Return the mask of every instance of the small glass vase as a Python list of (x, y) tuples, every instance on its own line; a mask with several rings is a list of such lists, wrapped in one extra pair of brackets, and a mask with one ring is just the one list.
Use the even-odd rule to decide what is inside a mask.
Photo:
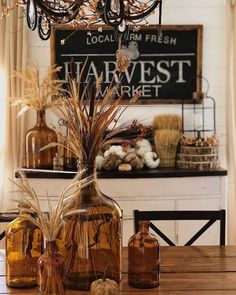
[(9, 223), (6, 229), (6, 284), (10, 287), (22, 288), (33, 287), (37, 285), (37, 263), (38, 259), (43, 253), (43, 235), (40, 229), (30, 221), (27, 218), (28, 213), (22, 213), (22, 215)]
[(128, 244), (128, 283), (131, 287), (140, 288), (153, 288), (159, 285), (160, 270), (159, 263), (159, 244), (157, 238), (149, 233), (149, 221), (139, 221), (139, 232), (130, 238)]
[(106, 277), (117, 282), (121, 281), (121, 248), (122, 244), (121, 239), (121, 223), (122, 213), (120, 207), (115, 201), (101, 193), (97, 186), (96, 174), (94, 174), (92, 183), (83, 189), (78, 197), (77, 203), (74, 209), (80, 209), (81, 213), (71, 215), (66, 217), (58, 242), (61, 246), (60, 249), (66, 261), (66, 288), (80, 290), (89, 290), (92, 282), (97, 279), (102, 278), (106, 269)]
[(38, 151), (42, 148), (52, 142), (57, 142), (57, 136), (56, 132), (52, 129), (48, 127), (46, 123), (45, 110), (37, 110), (37, 121), (35, 126), (26, 133), (25, 142), (25, 162), (24, 166), (27, 168), (40, 169), (53, 169), (53, 159), (55, 156), (57, 151), (57, 147), (49, 148), (43, 151)]
[(65, 267), (65, 261), (62, 255), (58, 251), (55, 241), (46, 241), (46, 247), (45, 254), (40, 257), (38, 261), (38, 267), (39, 271), (38, 278), (38, 282), (40, 293), (42, 295), (64, 295), (65, 293), (64, 285)]

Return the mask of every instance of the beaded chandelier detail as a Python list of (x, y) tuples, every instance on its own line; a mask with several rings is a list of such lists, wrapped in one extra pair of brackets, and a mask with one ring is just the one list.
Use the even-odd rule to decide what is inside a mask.
[(161, 24), (162, 0), (66, 0), (0, 0), (0, 12), (2, 16), (7, 15), (11, 9), (13, 9), (17, 6), (24, 6), (28, 27), (32, 30), (38, 29), (39, 36), (42, 40), (46, 40), (50, 37), (52, 24), (68, 24), (74, 27), (83, 26), (89, 28), (90, 25), (99, 24), (105, 24), (114, 28), (115, 32), (115, 36), (119, 36), (125, 39), (128, 37), (128, 26), (133, 25), (136, 30), (138, 30), (140, 21), (144, 22), (148, 25), (146, 18), (157, 9), (159, 9), (159, 24)]

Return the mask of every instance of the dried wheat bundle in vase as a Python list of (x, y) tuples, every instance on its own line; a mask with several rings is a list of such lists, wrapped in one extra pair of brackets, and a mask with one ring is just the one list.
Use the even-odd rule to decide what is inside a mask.
[(177, 148), (180, 138), (180, 131), (176, 130), (160, 129), (162, 130), (156, 130), (154, 134), (154, 139), (156, 150), (159, 155), (160, 159), (160, 167), (174, 167), (175, 165), (176, 156)]
[(179, 115), (171, 114), (165, 114), (163, 115), (158, 115), (154, 117), (153, 126), (154, 130), (166, 129), (173, 130), (181, 130), (182, 126), (182, 120), (180, 116)]
[(59, 232), (63, 224), (63, 217), (72, 214), (77, 214), (81, 212), (81, 210), (74, 210), (74, 205), (77, 201), (77, 193), (90, 183), (91, 178), (83, 178), (84, 171), (82, 171), (74, 178), (69, 186), (59, 195), (58, 200), (54, 207), (53, 207), (47, 194), (45, 194), (48, 205), (48, 212), (44, 212), (40, 203), (39, 197), (32, 186), (30, 184), (28, 180), (21, 171), (18, 171), (23, 181), (20, 183), (13, 182), (17, 187), (17, 192), (21, 194), (21, 198), (15, 201), (25, 208), (23, 212), (28, 213), (24, 218), (32, 222), (42, 230), (46, 243), (45, 254), (40, 257), (38, 261), (38, 281), (40, 293), (45, 295), (58, 294), (64, 295), (65, 262), (63, 257), (58, 251), (56, 244), (56, 240)]

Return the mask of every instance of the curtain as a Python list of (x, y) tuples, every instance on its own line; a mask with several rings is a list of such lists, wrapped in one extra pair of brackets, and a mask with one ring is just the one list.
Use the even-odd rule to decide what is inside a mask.
[(227, 54), (226, 93), (226, 102), (227, 120), (226, 124), (227, 130), (226, 134), (227, 156), (228, 178), (228, 244), (236, 244), (236, 177), (236, 0), (228, 0), (227, 5), (227, 35), (228, 33), (227, 40), (228, 44), (227, 45), (228, 50)]
[(4, 81), (5, 91), (1, 93), (0, 115), (1, 121), (0, 132), (5, 135), (1, 137), (0, 152), (0, 211), (15, 207), (15, 204), (11, 201), (14, 197), (10, 192), (14, 190), (14, 186), (8, 179), (14, 179), (14, 172), (22, 162), (23, 152), (23, 142), (25, 130), (25, 117), (17, 118), (18, 108), (10, 105), (9, 98), (12, 100), (19, 98), (23, 93), (24, 89), (22, 81), (14, 76), (14, 71), (18, 68), (22, 68), (26, 66), (27, 46), (26, 29), (24, 23), (24, 15), (21, 8), (18, 7), (9, 13), (9, 15), (0, 19), (0, 72)]

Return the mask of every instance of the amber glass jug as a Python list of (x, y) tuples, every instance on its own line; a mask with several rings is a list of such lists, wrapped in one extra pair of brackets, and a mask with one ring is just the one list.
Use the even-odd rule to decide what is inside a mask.
[(92, 182), (87, 186), (81, 190), (76, 207), (77, 211), (79, 209), (80, 213), (67, 216), (58, 241), (59, 249), (65, 258), (66, 264), (66, 281), (65, 279), (66, 288), (82, 290), (89, 290), (91, 283), (95, 280), (103, 277), (106, 269), (106, 278), (119, 282), (121, 278), (121, 223), (122, 213), (120, 207), (115, 201), (101, 193), (97, 186), (96, 176), (95, 174)]
[(57, 147), (53, 147), (43, 151), (38, 151), (43, 147), (52, 142), (57, 142), (57, 135), (55, 131), (47, 126), (46, 121), (45, 114), (45, 110), (37, 110), (37, 121), (35, 126), (26, 133), (25, 142), (25, 162), (24, 166), (27, 168), (40, 169), (53, 169), (53, 159), (56, 155)]
[(160, 270), (159, 265), (159, 245), (158, 241), (156, 237), (149, 233), (149, 221), (139, 221), (139, 232), (130, 238), (128, 244), (128, 284), (133, 287), (140, 288), (153, 288), (159, 285)]
[(8, 286), (13, 287), (21, 287), (19, 288), (37, 286), (37, 261), (39, 257), (43, 254), (43, 236), (41, 230), (35, 225), (31, 221), (27, 220), (27, 213), (22, 212), (21, 216), (15, 219), (15, 220), (8, 224), (6, 231), (6, 282)]

